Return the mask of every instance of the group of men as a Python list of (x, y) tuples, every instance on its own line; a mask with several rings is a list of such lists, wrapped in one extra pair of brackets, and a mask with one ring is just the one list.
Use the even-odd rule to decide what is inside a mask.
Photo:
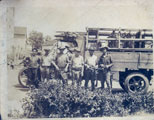
[[(104, 89), (104, 83), (106, 82), (108, 88), (110, 93), (111, 93), (112, 88), (111, 81), (111, 68), (113, 64), (112, 65), (111, 55), (110, 57), (108, 53), (107, 50), (108, 52), (108, 47), (101, 47), (100, 50), (102, 53), (102, 54), (98, 59), (96, 55), (94, 55), (94, 50), (89, 50), (89, 56), (86, 57), (85, 64), (85, 88), (87, 88), (89, 80), (91, 80), (91, 82), (92, 92), (95, 88), (95, 84), (94, 84), (96, 79), (99, 79), (101, 82), (101, 88)], [(97, 76), (96, 74), (96, 70), (98, 74)]]
[[(62, 80), (63, 86), (69, 85), (68, 84), (68, 80), (71, 79), (72, 81), (72, 86), (76, 87), (80, 87), (81, 85), (82, 78), (86, 79), (85, 80), (85, 85), (84, 85), (87, 90), (89, 81), (91, 81), (91, 86), (92, 92), (95, 88), (95, 80), (98, 79), (97, 75), (96, 74), (96, 70), (99, 74), (99, 80), (101, 81), (101, 88), (104, 89), (104, 83), (106, 82), (110, 92), (111, 92), (111, 75), (111, 71), (112, 63), (111, 56), (108, 55), (108, 47), (101, 47), (100, 51), (102, 52), (101, 58), (100, 56), (99, 58), (95, 55), (94, 54), (94, 50), (89, 49), (89, 54), (84, 60), (83, 57), (80, 52), (81, 52), (80, 49), (76, 48), (64, 47), (59, 47), (58, 50), (59, 51), (55, 58), (51, 55), (50, 54), (49, 50), (45, 50), (45, 54), (40, 57), (32, 56), (33, 70), (36, 76), (34, 77), (37, 77), (38, 73), (38, 68), (40, 68), (40, 73), (41, 75), (40, 80), (42, 80), (46, 81), (50, 79), (50, 71), (52, 66), (55, 70), (55, 73), (57, 73), (57, 77), (61, 80)], [(33, 53), (35, 53), (34, 50)]]

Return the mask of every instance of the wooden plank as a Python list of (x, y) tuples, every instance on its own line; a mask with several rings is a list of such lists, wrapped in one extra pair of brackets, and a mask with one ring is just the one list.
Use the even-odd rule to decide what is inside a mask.
[[(122, 38), (120, 37), (119, 39), (123, 41), (152, 41), (153, 43), (153, 39), (152, 38), (150, 39), (140, 39), (128, 38)], [(118, 38), (102, 38), (101, 40), (118, 40)]]
[(109, 48), (109, 51), (114, 52), (153, 52), (153, 48)]
[[(135, 29), (129, 28), (131, 29), (127, 28), (120, 28), (120, 31), (148, 31), (152, 32), (152, 29)], [(119, 28), (87, 28), (87, 30), (102, 30), (111, 31), (116, 30), (114, 31), (119, 31)]]
[(127, 41), (153, 41), (152, 37), (151, 39), (147, 38), (149, 39), (140, 39), (128, 38), (121, 38), (120, 36), (120, 40)]
[(88, 43), (97, 43), (97, 40), (88, 40)]

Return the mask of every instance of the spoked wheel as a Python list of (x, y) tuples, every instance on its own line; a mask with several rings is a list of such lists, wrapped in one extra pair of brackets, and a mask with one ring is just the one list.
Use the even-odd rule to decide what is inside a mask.
[(21, 86), (27, 88), (29, 87), (29, 82), (28, 84), (29, 79), (28, 72), (28, 68), (25, 68), (21, 70), (18, 75), (18, 80)]
[(145, 94), (147, 91), (149, 86), (149, 82), (148, 78), (144, 75), (140, 73), (131, 73), (133, 74), (128, 75), (125, 80), (125, 87), (127, 92), (133, 94), (137, 95), (138, 94)]

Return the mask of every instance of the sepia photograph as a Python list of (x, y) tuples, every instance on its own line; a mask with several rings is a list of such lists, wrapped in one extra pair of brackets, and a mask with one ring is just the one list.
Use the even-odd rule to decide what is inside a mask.
[(146, 118), (150, 120), (154, 119), (154, 90), (153, 59), (153, 42), (154, 0), (136, 0), (64, 0), (1, 0), (1, 17), (2, 29), (0, 34), (2, 35), (1, 48), (1, 76), (0, 92), (1, 98), (0, 104), (2, 109), (0, 109), (2, 120), (13, 119), (44, 119), (48, 118), (57, 119), (103, 119), (131, 119), (143, 120)]

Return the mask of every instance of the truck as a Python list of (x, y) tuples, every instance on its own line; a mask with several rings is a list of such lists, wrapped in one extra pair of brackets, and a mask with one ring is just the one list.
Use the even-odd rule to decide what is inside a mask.
[[(153, 84), (152, 83), (153, 73), (153, 37), (152, 30), (150, 29), (131, 29), (111, 28), (86, 28), (86, 32), (69, 32), (59, 31), (60, 35), (56, 36), (60, 42), (65, 42), (72, 43), (72, 46), (81, 48), (81, 53), (85, 59), (88, 54), (88, 49), (93, 49), (98, 57), (99, 58), (101, 54), (100, 50), (99, 49), (103, 44), (107, 44), (109, 48), (108, 52), (110, 55), (112, 59), (113, 63), (113, 67), (111, 68), (112, 76), (112, 80), (111, 81), (115, 80), (115, 81), (119, 82), (120, 86), (127, 92), (131, 94), (144, 94), (148, 91), (149, 85)], [(97, 79), (101, 79), (98, 76)], [(59, 36), (61, 39), (58, 38)]]

